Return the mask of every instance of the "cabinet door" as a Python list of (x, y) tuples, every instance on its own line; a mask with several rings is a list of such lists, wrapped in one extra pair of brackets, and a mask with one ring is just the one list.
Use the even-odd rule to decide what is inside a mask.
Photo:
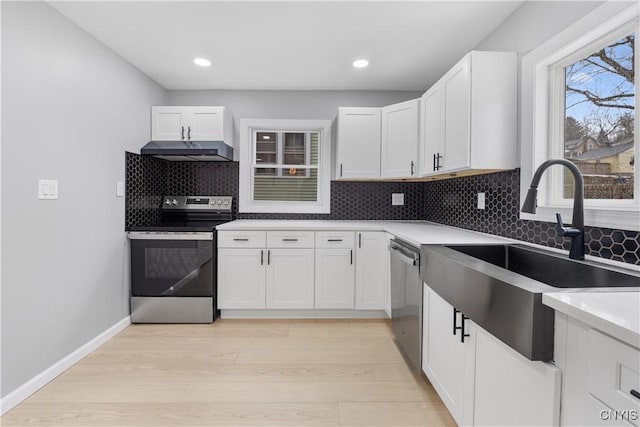
[(236, 249), (220, 248), (218, 252), (218, 282), (217, 287), (218, 307), (222, 309), (248, 309), (265, 308), (265, 286), (266, 250), (260, 249)]
[(421, 100), (421, 107), (420, 111), (421, 121), (421, 135), (419, 151), (419, 174), (423, 176), (436, 172), (435, 166), (434, 155), (444, 155), (444, 103), (442, 86), (437, 84), (424, 94)]
[(188, 121), (186, 139), (193, 141), (220, 141), (224, 140), (224, 107), (187, 107), (188, 117)]
[(355, 274), (353, 249), (316, 249), (315, 262), (315, 308), (338, 309), (354, 309), (354, 288)]
[(338, 119), (337, 158), (336, 173), (338, 178), (380, 178), (380, 147), (381, 113), (379, 108), (343, 108), (339, 108)]
[(382, 169), (381, 173), (383, 178), (407, 178), (417, 176), (417, 153), (419, 128), (418, 124), (419, 114), (419, 99), (382, 107), (381, 163)]
[[(469, 402), (470, 397), (466, 397), (469, 386), (469, 379), (474, 379), (472, 374), (474, 341), (470, 320), (466, 320), (465, 325), (471, 336), (465, 338), (465, 342), (461, 343), (461, 330), (454, 335), (454, 315), (457, 326), (463, 321), (461, 313), (454, 314), (454, 308), (426, 285), (424, 293), (428, 293), (428, 297), (424, 297), (424, 301), (427, 305), (423, 312), (423, 370), (438, 393), (447, 408), (458, 425), (464, 424), (465, 417), (464, 410), (465, 397)], [(467, 410), (471, 410), (473, 405), (469, 404)]]
[(188, 116), (185, 112), (183, 107), (152, 106), (152, 119), (151, 140), (156, 141), (180, 141), (186, 139), (186, 135), (188, 123)]
[(296, 309), (313, 308), (314, 304), (314, 249), (267, 249), (267, 260), (268, 266), (266, 280), (266, 308), (283, 308)]
[(509, 426), (517, 425), (544, 426), (559, 425), (560, 391), (561, 370), (549, 363), (530, 361), (478, 326), (476, 348), (474, 425)]
[(387, 247), (387, 238), (385, 232), (358, 232), (356, 238), (356, 285), (355, 308), (360, 309), (382, 310), (386, 308), (389, 290), (389, 272), (388, 265), (389, 253)]
[(409, 178), (417, 175), (418, 141), (418, 114), (420, 106), (420, 100), (415, 99), (397, 104), (391, 105), (382, 108), (382, 178)]
[(454, 67), (444, 78), (444, 93), (445, 99), (444, 103), (445, 139), (444, 156), (441, 162), (442, 171), (454, 170), (470, 166), (470, 69), (469, 62), (471, 56), (467, 56)]

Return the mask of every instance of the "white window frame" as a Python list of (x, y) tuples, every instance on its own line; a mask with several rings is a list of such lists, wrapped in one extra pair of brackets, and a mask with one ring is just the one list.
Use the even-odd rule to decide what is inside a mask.
[[(238, 157), (240, 169), (239, 186), (239, 212), (246, 213), (330, 213), (331, 145), (331, 120), (263, 119), (240, 119), (239, 153)], [(319, 132), (318, 185), (318, 200), (314, 202), (296, 201), (259, 201), (253, 200), (253, 181), (255, 161), (254, 131), (295, 132)], [(266, 165), (260, 163), (261, 167)]]
[[(521, 97), (521, 175), (520, 204), (524, 202), (534, 172), (542, 162), (551, 158), (564, 158), (562, 149), (564, 141), (562, 130), (564, 115), (564, 78), (560, 79), (554, 74), (562, 64), (566, 64), (567, 58), (574, 58), (581, 53), (586, 53), (596, 43), (605, 41), (614, 35), (623, 35), (618, 31), (627, 30), (634, 31), (631, 26), (635, 25), (636, 37), (638, 34), (640, 7), (636, 2), (611, 1), (604, 4), (542, 45), (523, 57), (522, 64)], [(640, 231), (640, 162), (636, 161), (634, 167), (635, 178), (634, 200), (585, 200), (585, 225)], [(562, 190), (562, 171), (560, 166), (554, 166), (544, 174), (538, 189), (538, 208), (536, 214), (520, 213), (521, 219), (555, 222), (555, 213), (560, 212), (565, 220), (571, 219), (572, 200), (561, 200), (553, 195)], [(640, 136), (640, 121), (638, 116), (639, 94), (636, 93), (635, 145), (637, 158)], [(640, 62), (640, 55), (636, 55), (636, 71)], [(636, 73), (636, 88), (639, 78)]]

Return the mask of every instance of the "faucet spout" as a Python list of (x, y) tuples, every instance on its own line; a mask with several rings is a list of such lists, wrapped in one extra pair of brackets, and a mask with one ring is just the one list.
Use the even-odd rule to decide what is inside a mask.
[(544, 162), (539, 166), (535, 172), (528, 192), (522, 207), (522, 212), (535, 213), (537, 205), (537, 191), (539, 183), (544, 172), (551, 166), (557, 164), (565, 166), (572, 174), (574, 178), (574, 187), (573, 208), (571, 228), (563, 226), (561, 218), (558, 214), (558, 229), (562, 236), (571, 238), (572, 242), (569, 257), (572, 259), (584, 259), (585, 248), (584, 247), (584, 185), (583, 178), (581, 173), (574, 163), (564, 159), (552, 159)]

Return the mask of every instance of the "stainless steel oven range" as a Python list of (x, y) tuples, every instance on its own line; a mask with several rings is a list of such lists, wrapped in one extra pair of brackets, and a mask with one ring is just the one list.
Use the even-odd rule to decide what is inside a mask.
[(133, 323), (211, 323), (219, 314), (216, 298), (217, 257), (216, 252), (216, 225), (232, 220), (232, 197), (224, 196), (165, 196), (161, 208), (161, 222), (152, 226), (132, 227), (129, 232), (131, 255), (131, 318)]

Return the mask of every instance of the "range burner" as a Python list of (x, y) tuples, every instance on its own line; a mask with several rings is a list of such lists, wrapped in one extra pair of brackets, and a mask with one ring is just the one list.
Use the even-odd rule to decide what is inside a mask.
[(130, 228), (130, 231), (153, 232), (212, 232), (216, 226), (233, 220), (232, 207), (234, 199), (230, 196), (165, 196), (162, 201), (161, 208), (160, 223), (149, 226), (135, 226)]

